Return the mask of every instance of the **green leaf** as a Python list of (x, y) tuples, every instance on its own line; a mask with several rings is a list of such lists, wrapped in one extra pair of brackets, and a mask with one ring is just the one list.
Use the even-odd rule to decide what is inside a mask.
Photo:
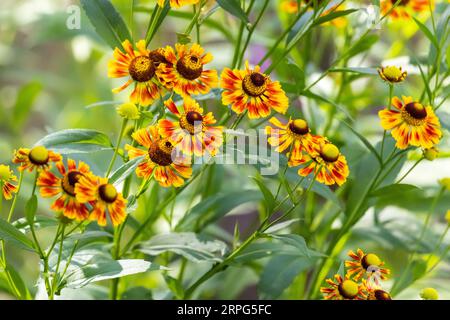
[(35, 251), (33, 243), (29, 238), (12, 225), (0, 217), (0, 239), (15, 245), (21, 248), (26, 250)]
[(275, 199), (271, 192), (266, 186), (260, 179), (256, 177), (252, 177), (252, 178), (256, 183), (261, 191), (264, 197), (266, 207), (269, 213), (272, 212), (276, 204), (275, 203)]
[(36, 196), (34, 193), (32, 196), (27, 202), (25, 206), (25, 214), (26, 218), (29, 223), (30, 224), (34, 223), (35, 213), (36, 215), (38, 205), (38, 201)]
[(175, 233), (156, 235), (148, 241), (139, 244), (139, 251), (145, 254), (153, 256), (157, 256), (164, 252), (171, 252), (180, 255), (193, 262), (210, 261), (221, 262), (227, 248), (225, 243), (218, 240), (209, 241), (201, 240), (195, 233), (187, 232), (183, 233)]
[[(34, 221), (34, 226), (35, 230), (48, 227), (52, 227), (56, 226), (59, 222), (56, 218), (52, 217), (44, 216), (37, 215), (39, 216), (35, 216)], [(30, 231), (30, 224), (26, 218), (21, 218), (11, 223), (13, 226), (18, 229), (22, 232), (25, 233)]]
[(135, 158), (125, 163), (114, 172), (113, 172), (109, 178), (109, 182), (114, 184), (117, 185), (124, 181), (127, 177), (133, 173), (142, 160), (143, 160), (144, 156), (140, 156), (140, 157)]
[(177, 279), (170, 276), (166, 274), (164, 274), (164, 278), (166, 282), (167, 286), (177, 299), (183, 299), (184, 295), (184, 290), (182, 285)]
[(413, 57), (419, 69), (423, 82), (425, 86), (428, 98), (431, 104), (432, 100), (432, 92), (429, 85), (429, 81), (422, 68), (417, 58), (412, 54)]
[(223, 194), (218, 194), (205, 199), (188, 211), (175, 228), (176, 231), (190, 231), (204, 228), (207, 225), (219, 219), (236, 207), (244, 203), (257, 201), (261, 199), (261, 192), (254, 190), (244, 190)]
[(301, 91), (303, 92), (301, 93), (303, 96), (329, 104), (333, 105), (336, 109), (340, 110), (346, 117), (352, 121), (354, 121), (354, 119), (350, 113), (345, 108), (331, 100), (322, 95), (318, 95), (309, 90), (305, 91)]
[(261, 294), (261, 299), (277, 299), (283, 292), (293, 281), (297, 275), (311, 267), (315, 262), (307, 258), (290, 255), (277, 255), (272, 257), (265, 266), (258, 284), (258, 288)]
[(291, 31), (289, 33), (286, 40), (286, 45), (294, 44), (295, 43), (301, 39), (312, 24), (313, 18), (313, 13), (312, 11), (308, 11), (303, 14), (303, 15), (295, 24)]
[(35, 143), (36, 146), (41, 145), (47, 148), (54, 150), (63, 154), (82, 153), (89, 153), (107, 150), (112, 150), (112, 144), (108, 136), (99, 131), (88, 129), (67, 129), (51, 133)]
[(422, 23), (414, 17), (412, 17), (420, 29), (424, 34), (431, 42), (435, 47), (435, 48), (439, 48), (439, 46), (438, 42), (436, 38), (428, 28)]
[(316, 20), (313, 24), (313, 26), (316, 26), (333, 20), (350, 14), (354, 12), (359, 11), (359, 9), (350, 9), (348, 10), (334, 11), (326, 15), (323, 15)]
[(122, 42), (125, 40), (131, 40), (131, 35), (126, 25), (121, 16), (114, 7), (109, 0), (80, 0), (82, 6), (91, 23), (101, 38), (112, 48), (122, 48)]
[(297, 250), (299, 255), (304, 256), (311, 257), (311, 252), (312, 252), (307, 246), (306, 242), (304, 238), (298, 235), (294, 234), (282, 234), (284, 235), (269, 234), (269, 236), (286, 244), (295, 247)]
[(301, 220), (298, 218), (293, 218), (295, 219), (290, 219), (273, 225), (266, 230), (265, 233), (269, 234), (277, 232), (283, 230), (291, 225)]
[(380, 165), (382, 164), (382, 161), (381, 156), (380, 156), (375, 148), (366, 138), (354, 129), (353, 128), (352, 126), (344, 121), (341, 122), (344, 124), (367, 148), (376, 158)]
[(328, 71), (331, 72), (345, 72), (361, 74), (368, 75), (377, 75), (378, 73), (376, 68), (356, 67), (340, 67), (338, 68), (333, 68)]
[(374, 197), (387, 196), (385, 195), (394, 196), (401, 196), (405, 194), (406, 193), (418, 190), (422, 190), (421, 189), (413, 185), (405, 184), (393, 184), (386, 186), (376, 190), (370, 194)]
[(31, 82), (21, 87), (18, 93), (16, 102), (13, 109), (12, 116), (12, 121), (16, 129), (17, 128), (21, 128), (27, 118), (27, 117), (30, 112), (34, 102), (36, 98), (42, 90), (42, 84), (39, 82)]
[(348, 59), (358, 54), (368, 50), (376, 43), (378, 42), (379, 36), (374, 34), (372, 34), (365, 37), (363, 37), (353, 44), (351, 48), (346, 52), (345, 57)]
[(240, 1), (238, 0), (217, 0), (217, 2), (221, 8), (228, 12), (242, 21), (242, 22), (247, 23), (249, 22), (246, 14), (242, 8), (241, 9)]

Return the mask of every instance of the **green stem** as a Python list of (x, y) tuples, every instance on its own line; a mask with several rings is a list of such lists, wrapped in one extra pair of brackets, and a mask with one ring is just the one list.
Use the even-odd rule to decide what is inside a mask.
[(24, 175), (24, 171), (20, 171), (18, 186), (17, 192), (14, 197), (7, 219), (7, 222), (10, 222), (13, 214), (15, 210), (17, 202), (22, 186), (23, 179)]
[[(391, 103), (393, 94), (393, 85), (391, 84), (389, 84), (389, 98), (387, 106), (387, 109), (390, 110)], [(381, 159), (383, 160), (384, 147), (385, 143), (386, 135), (386, 130), (383, 131), (383, 136), (382, 141), (380, 155)]]
[(424, 157), (421, 157), (420, 159), (416, 161), (414, 165), (401, 177), (397, 182), (394, 183), (397, 184), (398, 184), (402, 182), (415, 168), (420, 162), (424, 160)]
[(110, 174), (113, 167), (118, 154), (119, 148), (120, 150), (120, 145), (122, 141), (124, 132), (128, 121), (125, 117), (122, 122), (122, 123), (119, 135), (117, 140), (116, 145), (113, 156), (111, 160), (105, 175), (105, 177), (109, 177)]
[[(187, 27), (184, 32), (184, 34), (189, 35), (192, 31), (192, 30), (197, 23), (198, 25), (198, 20), (200, 16), (202, 7), (203, 7), (204, 3), (204, 1), (201, 1), (199, 9), (195, 14), (193, 17), (193, 18), (190, 23)], [(195, 8), (195, 5), (194, 6)]]
[(60, 279), (58, 275), (60, 265), (62, 256), (64, 239), (64, 233), (66, 225), (64, 223), (61, 228), (61, 237), (59, 249), (58, 254), (57, 262), (54, 274), (53, 281), (51, 287), (51, 291), (49, 294), (49, 299), (52, 300), (54, 299), (55, 291), (56, 291), (59, 279)]
[(146, 45), (148, 46), (152, 38), (155, 33), (155, 29), (160, 16), (163, 10), (163, 7), (160, 7), (157, 2), (153, 11), (153, 14), (151, 15), (149, 25), (146, 34)]

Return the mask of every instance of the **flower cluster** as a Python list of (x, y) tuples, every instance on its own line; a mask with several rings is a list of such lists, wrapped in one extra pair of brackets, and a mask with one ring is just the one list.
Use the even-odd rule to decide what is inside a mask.
[(384, 267), (384, 263), (376, 254), (370, 253), (365, 253), (359, 248), (356, 253), (351, 250), (347, 253), (351, 260), (344, 261), (347, 271), (344, 277), (340, 275), (336, 274), (333, 279), (326, 279), (328, 286), (320, 288), (326, 300), (391, 300), (390, 294), (382, 289), (381, 285), (381, 281), (386, 280), (390, 270)]

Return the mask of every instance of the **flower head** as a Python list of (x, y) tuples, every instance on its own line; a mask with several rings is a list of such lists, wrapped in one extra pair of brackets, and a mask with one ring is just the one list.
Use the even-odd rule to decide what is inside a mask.
[(381, 289), (368, 289), (367, 292), (367, 300), (392, 300), (392, 298), (390, 294), (388, 292)]
[(44, 146), (37, 146), (30, 149), (25, 148), (21, 148), (15, 152), (13, 159), (13, 163), (20, 164), (19, 171), (27, 170), (31, 173), (35, 168), (38, 170), (46, 170), (50, 168), (52, 162), (57, 162), (61, 160), (61, 155), (45, 148)]
[(157, 74), (162, 84), (169, 89), (173, 89), (178, 95), (187, 96), (198, 94), (207, 94), (212, 88), (217, 87), (218, 81), (217, 70), (204, 70), (204, 66), (212, 60), (213, 56), (209, 53), (205, 53), (203, 48), (198, 44), (194, 44), (189, 48), (187, 45), (175, 44), (176, 53), (170, 45), (164, 49), (165, 53), (165, 59), (169, 62), (166, 64), (162, 64), (158, 67)]
[(47, 198), (58, 197), (51, 206), (51, 209), (57, 212), (62, 212), (64, 216), (70, 219), (74, 219), (80, 221), (87, 219), (89, 215), (88, 209), (86, 203), (80, 203), (76, 198), (75, 188), (81, 178), (91, 176), (92, 174), (89, 167), (86, 163), (79, 161), (78, 166), (74, 160), (68, 158), (66, 167), (62, 161), (55, 164), (59, 174), (55, 174), (49, 171), (42, 171), (38, 177), (37, 184), (40, 188), (40, 193), (42, 197)]
[(139, 119), (140, 115), (140, 113), (137, 107), (134, 103), (129, 102), (127, 103), (121, 104), (121, 105), (117, 107), (117, 112), (122, 118), (130, 120), (135, 120)]
[[(382, 280), (386, 280), (389, 273), (390, 275), (390, 270), (383, 267), (384, 263), (376, 254), (370, 253), (366, 254), (359, 248), (356, 253), (351, 250), (348, 253), (348, 255), (352, 260), (345, 261), (345, 265), (348, 269), (347, 271), (347, 275), (357, 281), (365, 275), (370, 275), (375, 274), (374, 280), (376, 281), (378, 278)], [(376, 285), (380, 285), (377, 282)]]
[(225, 105), (230, 105), (233, 111), (240, 114), (247, 109), (249, 117), (252, 119), (269, 116), (271, 112), (271, 108), (283, 114), (287, 111), (289, 101), (279, 82), (271, 80), (269, 76), (261, 72), (258, 65), (254, 69), (250, 69), (248, 61), (246, 61), (246, 70), (241, 70), (225, 68), (221, 75), (221, 86), (224, 90), (222, 94), (222, 103)]
[(184, 154), (200, 156), (204, 154), (205, 150), (211, 155), (215, 155), (223, 142), (223, 127), (215, 126), (216, 120), (211, 112), (204, 114), (203, 110), (196, 101), (186, 95), (183, 100), (183, 106), (177, 107), (171, 98), (165, 102), (166, 107), (174, 114), (178, 117), (178, 121), (171, 121), (167, 119), (163, 119), (158, 122), (159, 132), (163, 138), (168, 138), (176, 148), (180, 149)]
[(407, 73), (406, 71), (402, 71), (402, 67), (390, 66), (386, 66), (388, 67), (383, 67), (380, 69), (378, 69), (378, 73), (381, 78), (381, 79), (392, 84), (394, 83), (398, 83), (403, 81), (406, 79)]
[(114, 227), (115, 226), (119, 225), (126, 219), (126, 213), (125, 209), (127, 200), (123, 198), (122, 194), (111, 184), (109, 183), (107, 178), (103, 178), (92, 175), (83, 175), (75, 185), (74, 191), (78, 202), (84, 204), (89, 204), (93, 207), (89, 217), (90, 220), (96, 220), (99, 226), (106, 226), (107, 222), (107, 214)]
[(423, 153), (423, 157), (428, 160), (431, 161), (435, 160), (439, 155), (439, 150), (437, 147), (433, 146), (433, 147), (427, 149), (423, 149), (422, 151)]
[(364, 290), (365, 288), (363, 284), (359, 284), (354, 281), (347, 278), (348, 277), (342, 278), (340, 275), (336, 274), (333, 279), (327, 279), (326, 282), (328, 285), (328, 287), (323, 287), (319, 290), (324, 294), (324, 299), (329, 300), (363, 300), (367, 298)]
[(395, 110), (384, 109), (379, 112), (382, 127), (386, 130), (392, 130), (391, 134), (396, 141), (396, 147), (400, 149), (405, 149), (410, 145), (427, 149), (432, 147), (438, 143), (442, 135), (440, 128), (440, 123), (431, 106), (424, 106), (420, 103), (415, 101), (410, 97), (402, 96), (403, 101), (396, 97), (392, 98), (392, 104), (395, 108)]
[(314, 149), (314, 153), (304, 154), (301, 159), (293, 158), (288, 162), (289, 166), (304, 166), (298, 170), (298, 174), (305, 177), (312, 173), (315, 175), (315, 179), (319, 182), (328, 185), (338, 184), (339, 186), (344, 184), (349, 174), (349, 170), (345, 156), (341, 154), (339, 149), (325, 138), (321, 137), (317, 145)]
[(17, 179), (10, 167), (6, 165), (0, 164), (0, 186), (2, 187), (2, 191), (3, 197), (7, 200), (11, 199), (12, 198), (12, 194), (17, 192), (17, 186), (11, 183), (17, 181)]
[(380, 4), (381, 6), (381, 14), (384, 15), (389, 12), (389, 16), (395, 19), (410, 19), (412, 14), (416, 12), (422, 12), (428, 10), (430, 2), (433, 4), (433, 0), (401, 0), (398, 5), (394, 9), (393, 7), (397, 2), (397, 0), (381, 0)]
[[(175, 8), (179, 8), (183, 6), (193, 4), (191, 5), (196, 4), (201, 0), (168, 0), (166, 1), (169, 1), (170, 7)], [(158, 0), (158, 4), (160, 7), (164, 7), (166, 0), (159, 0)]]
[(303, 156), (303, 153), (313, 154), (319, 142), (319, 137), (312, 135), (307, 122), (302, 119), (291, 119), (285, 124), (284, 124), (273, 116), (269, 121), (275, 128), (268, 126), (266, 128), (266, 134), (269, 135), (268, 141), (270, 145), (276, 147), (276, 152), (282, 152), (286, 150), (292, 145), (289, 157), (290, 159), (301, 160)]
[(127, 82), (120, 87), (113, 89), (115, 93), (122, 91), (134, 82), (135, 83), (135, 87), (130, 96), (130, 102), (144, 106), (148, 106), (161, 94), (157, 84), (157, 79), (155, 76), (157, 67), (150, 56), (150, 52), (146, 47), (144, 39), (136, 43), (137, 50), (134, 50), (132, 44), (127, 39), (121, 44), (125, 51), (124, 53), (120, 48), (115, 48), (113, 55), (115, 55), (113, 59), (109, 61), (108, 68), (108, 76), (112, 78), (119, 78), (126, 77), (128, 78)]
[(432, 288), (426, 288), (421, 291), (420, 295), (423, 300), (437, 300), (439, 299), (439, 295), (436, 289)]
[(137, 176), (145, 179), (149, 179), (154, 176), (161, 186), (167, 187), (171, 186), (178, 187), (184, 184), (184, 179), (188, 179), (192, 174), (192, 169), (190, 165), (184, 157), (178, 158), (172, 155), (174, 147), (168, 138), (162, 138), (158, 132), (157, 126), (149, 126), (151, 127), (140, 129), (132, 134), (133, 139), (141, 146), (146, 149), (137, 148), (127, 144), (125, 148), (128, 152), (130, 159), (132, 159), (143, 156), (143, 159), (136, 170)]

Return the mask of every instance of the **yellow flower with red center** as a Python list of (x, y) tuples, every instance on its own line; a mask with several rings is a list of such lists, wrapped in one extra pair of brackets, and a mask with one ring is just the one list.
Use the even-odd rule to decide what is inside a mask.
[(432, 147), (438, 143), (442, 135), (440, 123), (431, 106), (424, 106), (420, 103), (415, 101), (410, 97), (402, 96), (403, 102), (395, 96), (392, 100), (392, 104), (397, 110), (392, 110), (384, 109), (378, 112), (381, 120), (381, 126), (386, 130), (390, 130), (393, 137), (397, 142), (396, 147), (400, 149), (405, 149), (410, 145), (427, 149)]
[(77, 202), (84, 204), (90, 204), (92, 207), (89, 217), (90, 220), (96, 220), (99, 226), (106, 226), (107, 222), (107, 214), (114, 227), (119, 225), (126, 219), (126, 205), (127, 201), (123, 196), (113, 185), (109, 183), (107, 178), (98, 177), (93, 175), (85, 175), (80, 177), (78, 181), (75, 185), (75, 194)]
[(20, 164), (20, 167), (18, 168), (20, 171), (27, 170), (31, 173), (35, 168), (38, 170), (46, 170), (50, 168), (52, 162), (57, 162), (62, 159), (61, 155), (45, 148), (44, 146), (37, 146), (30, 149), (26, 148), (21, 148), (14, 152), (13, 163)]
[(423, 12), (429, 10), (430, 1), (433, 7), (433, 0), (400, 0), (399, 4), (394, 8), (393, 7), (398, 0), (381, 0), (380, 4), (381, 6), (381, 11), (382, 15), (386, 14), (390, 11), (389, 15), (394, 19), (409, 19), (414, 12)]
[(112, 78), (117, 78), (128, 77), (127, 82), (121, 86), (112, 90), (115, 93), (122, 91), (134, 82), (135, 83), (135, 87), (130, 96), (130, 102), (144, 106), (149, 106), (160, 94), (160, 89), (158, 88), (157, 79), (155, 76), (157, 68), (160, 62), (155, 62), (152, 58), (151, 52), (146, 47), (144, 39), (136, 43), (137, 50), (134, 50), (132, 45), (129, 40), (125, 40), (122, 44), (124, 51), (116, 47), (113, 54), (114, 58), (108, 62), (108, 76)]
[(196, 101), (186, 95), (183, 100), (183, 106), (177, 107), (171, 98), (165, 102), (166, 107), (174, 114), (178, 117), (179, 121), (173, 121), (166, 119), (159, 120), (158, 125), (160, 135), (164, 138), (168, 138), (176, 148), (180, 150), (185, 154), (199, 156), (203, 155), (206, 150), (210, 155), (215, 155), (223, 142), (223, 127), (218, 126), (216, 127), (211, 126), (217, 122), (211, 111), (205, 115), (203, 110)]
[(80, 221), (87, 219), (89, 215), (89, 211), (85, 203), (80, 203), (76, 198), (75, 188), (77, 184), (82, 177), (92, 175), (89, 166), (80, 160), (77, 167), (75, 160), (67, 159), (67, 168), (62, 161), (55, 163), (59, 173), (59, 176), (49, 171), (42, 171), (38, 177), (37, 184), (40, 188), (40, 193), (42, 197), (47, 198), (58, 197), (51, 206), (51, 209), (57, 212), (62, 212), (64, 216), (70, 219), (74, 219)]
[(196, 4), (201, 0), (158, 0), (158, 4), (160, 7), (164, 7), (166, 1), (169, 1), (170, 7), (175, 8), (179, 8), (183, 6), (192, 4), (192, 5)]
[(188, 179), (192, 174), (192, 169), (189, 163), (185, 157), (176, 157), (173, 152), (174, 147), (168, 138), (163, 138), (159, 135), (157, 126), (149, 126), (151, 127), (140, 129), (132, 134), (133, 139), (140, 145), (146, 148), (145, 150), (128, 145), (124, 146), (131, 160), (132, 159), (143, 156), (144, 158), (136, 169), (137, 176), (145, 179), (149, 179), (154, 176), (155, 180), (162, 186), (167, 187), (171, 186), (178, 187), (184, 184), (184, 179)]
[(6, 200), (10, 200), (12, 198), (12, 194), (17, 192), (18, 187), (11, 183), (17, 181), (17, 179), (10, 167), (6, 165), (0, 164), (0, 185), (2, 189), (3, 196)]
[(384, 262), (376, 255), (372, 253), (365, 254), (361, 249), (358, 249), (356, 253), (351, 250), (348, 253), (348, 255), (352, 260), (345, 261), (345, 265), (348, 269), (347, 271), (347, 275), (357, 281), (367, 274), (371, 275), (372, 273), (376, 273), (380, 280), (386, 280), (388, 275), (390, 274), (390, 270), (384, 267)]
[(194, 44), (189, 48), (187, 45), (175, 44), (176, 53), (170, 45), (165, 48), (165, 58), (169, 63), (159, 65), (157, 72), (160, 82), (168, 89), (173, 89), (178, 95), (187, 96), (199, 94), (206, 94), (213, 88), (217, 87), (218, 83), (218, 76), (216, 70), (204, 70), (205, 64), (209, 63), (213, 58), (212, 53), (205, 53), (203, 48), (198, 44)]
[(398, 83), (403, 81), (406, 79), (407, 73), (406, 71), (403, 71), (401, 67), (391, 66), (386, 66), (388, 67), (383, 67), (377, 70), (379, 75), (383, 80), (392, 84), (394, 83)]
[(309, 128), (308, 124), (305, 120), (301, 119), (290, 120), (285, 124), (273, 116), (269, 121), (275, 128), (268, 126), (265, 129), (267, 135), (270, 135), (268, 141), (271, 146), (276, 147), (276, 151), (281, 153), (291, 147), (289, 158), (292, 159), (301, 160), (303, 156), (303, 153), (313, 154), (319, 142), (319, 137), (312, 135)]
[(222, 103), (225, 105), (231, 105), (232, 110), (240, 115), (244, 110), (248, 110), (249, 118), (254, 119), (262, 117), (266, 117), (270, 115), (272, 109), (283, 114), (287, 111), (289, 101), (279, 82), (270, 80), (270, 76), (260, 72), (260, 66), (255, 66), (254, 70), (250, 69), (248, 61), (246, 61), (246, 70), (241, 70), (225, 68), (221, 75), (221, 86), (224, 90), (222, 94)]
[(305, 177), (312, 173), (314, 174), (316, 180), (321, 183), (328, 185), (338, 184), (340, 186), (345, 183), (349, 174), (349, 170), (345, 156), (340, 153), (339, 149), (325, 138), (321, 137), (318, 137), (319, 141), (313, 153), (304, 154), (300, 160), (292, 158), (289, 162), (289, 166), (296, 166), (303, 165), (303, 167), (298, 170), (298, 174)]
[(363, 284), (359, 284), (349, 279), (336, 274), (333, 279), (327, 279), (326, 282), (328, 285), (328, 287), (321, 287), (320, 290), (324, 295), (324, 299), (329, 300), (363, 300), (367, 299), (365, 288)]

